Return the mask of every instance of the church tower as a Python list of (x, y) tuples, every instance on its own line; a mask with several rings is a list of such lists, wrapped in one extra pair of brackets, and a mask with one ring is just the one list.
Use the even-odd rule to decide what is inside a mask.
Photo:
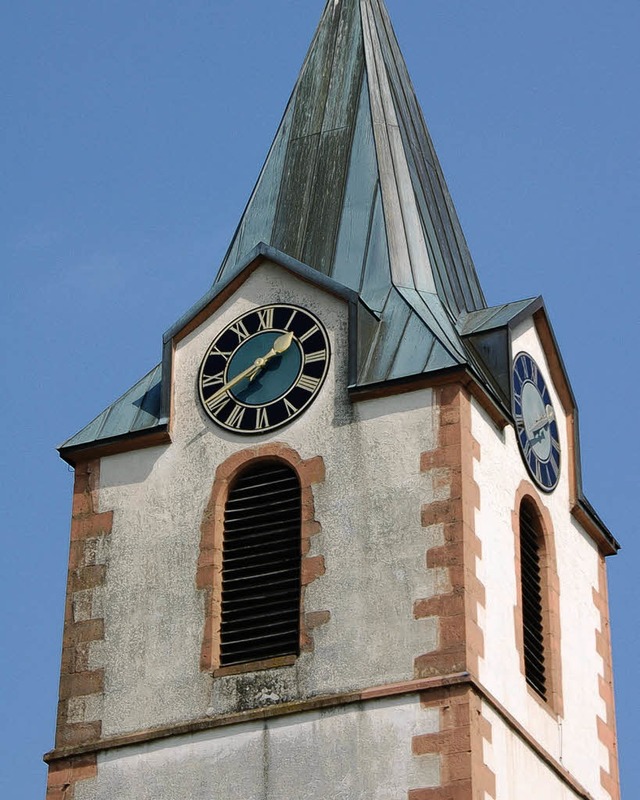
[(261, 174), (212, 288), (164, 334), (162, 363), (59, 449), (75, 476), (56, 745), (49, 754), (48, 800), (457, 800), (619, 800), (605, 560), (619, 546), (582, 493), (576, 401), (541, 297), (488, 307), (383, 0), (329, 0)]

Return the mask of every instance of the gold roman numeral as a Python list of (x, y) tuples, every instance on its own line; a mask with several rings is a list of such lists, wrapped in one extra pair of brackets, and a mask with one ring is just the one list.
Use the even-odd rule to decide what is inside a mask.
[(305, 364), (321, 361), (324, 361), (326, 358), (326, 350), (322, 350), (307, 354), (305, 353), (304, 360)]
[(320, 382), (321, 381), (317, 378), (303, 374), (300, 378), (296, 385), (301, 388), (311, 393), (313, 393), (317, 388)]
[(269, 421), (267, 412), (267, 408), (257, 408), (256, 423), (255, 429), (258, 430), (263, 429), (269, 427)]
[(286, 398), (284, 398), (284, 403), (288, 418), (290, 418), (293, 414), (297, 412), (297, 408)]
[(312, 336), (319, 331), (318, 325), (314, 325), (303, 334), (303, 335), (299, 337), (299, 342), (304, 342)]
[(210, 352), (209, 355), (215, 355), (223, 357), (224, 359), (228, 359), (230, 357), (231, 353), (232, 352), (221, 351), (217, 346), (213, 346), (213, 347)]
[(230, 326), (230, 330), (234, 332), (237, 336), (239, 341), (243, 341), (245, 339), (249, 336), (249, 332), (244, 324), (243, 320), (238, 320), (237, 322)]
[(246, 408), (241, 406), (236, 405), (231, 412), (228, 417), (226, 421), (227, 425), (232, 427), (237, 428), (241, 427)]
[(294, 309), (286, 325), (285, 326), (285, 330), (289, 330), (290, 327), (297, 313), (297, 309)]
[(207, 375), (203, 375), (202, 381), (202, 385), (204, 388), (213, 386), (224, 383), (224, 370), (212, 376)]
[(227, 395), (225, 394), (219, 396), (214, 396), (205, 402), (207, 407), (211, 413), (215, 416), (225, 407), (229, 399)]
[(259, 326), (258, 330), (271, 329), (274, 327), (274, 311), (273, 307), (269, 307), (269, 308), (258, 310)]

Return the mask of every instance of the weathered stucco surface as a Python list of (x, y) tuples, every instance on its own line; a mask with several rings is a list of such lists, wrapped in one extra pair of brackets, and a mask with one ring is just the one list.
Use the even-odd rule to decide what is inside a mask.
[[(436, 786), (439, 781), (438, 757), (433, 755), (412, 756), (410, 737), (435, 732), (438, 724), (438, 711), (421, 707), (416, 695), (397, 699), (387, 699), (351, 706), (235, 726), (111, 752), (100, 757), (97, 778), (79, 783), (75, 791), (76, 800), (225, 800), (317, 800), (324, 797), (333, 800), (406, 800), (408, 788)], [(354, 766), (366, 764), (366, 769)]]
[(490, 722), (492, 733), (491, 742), (484, 740), (484, 758), (486, 763), (496, 776), (496, 791), (495, 800), (580, 800), (581, 796), (575, 792), (547, 767), (525, 742), (515, 735), (485, 702), (482, 706), (482, 715)]
[[(425, 566), (426, 540), (420, 517), (420, 508), (434, 497), (431, 476), (420, 472), (420, 453), (435, 446), (433, 395), (428, 389), (401, 396), (352, 404), (347, 397), (347, 303), (299, 279), (274, 264), (263, 264), (214, 315), (179, 343), (174, 359), (172, 445), (103, 458), (101, 468), (100, 508), (115, 510), (104, 596), (105, 641), (93, 646), (92, 665), (105, 668), (103, 735), (108, 736), (229, 711), (327, 693), (333, 693), (413, 678), (413, 659), (436, 646), (436, 621), (412, 619), (413, 600), (433, 595), (435, 576)], [(323, 457), (327, 479), (314, 487), (315, 515), (323, 530), (312, 539), (312, 554), (323, 554), (327, 573), (306, 589), (305, 611), (330, 610), (330, 622), (314, 630), (315, 652), (303, 654), (292, 667), (214, 680), (199, 667), (205, 601), (195, 582), (202, 517), (210, 494), (216, 467), (238, 450), (269, 441), (283, 441), (303, 458)], [(333, 353), (329, 376), (312, 406), (290, 426), (265, 436), (242, 437), (221, 431), (209, 422), (199, 406), (196, 391), (196, 375), (205, 350), (220, 329), (249, 308), (276, 301), (301, 304), (319, 316), (328, 329)]]
[[(513, 333), (513, 355), (522, 350), (530, 353), (544, 373), (558, 421), (562, 450), (561, 476), (558, 486), (551, 494), (538, 493), (553, 519), (560, 594), (561, 658), (564, 713), (558, 720), (527, 689), (515, 643), (514, 607), (517, 601), (515, 537), (511, 518), (517, 488), (523, 480), (531, 481), (519, 452), (513, 428), (509, 426), (500, 433), (477, 404), (473, 405), (473, 435), (480, 442), (482, 457), (475, 465), (475, 478), (481, 489), (481, 508), (476, 513), (476, 532), (482, 543), (482, 559), (477, 559), (477, 573), (486, 590), (486, 605), (479, 609), (479, 621), (484, 633), (484, 657), (480, 662), (480, 680), (489, 690), (552, 756), (566, 767), (595, 798), (607, 797), (600, 784), (600, 767), (608, 766), (608, 754), (597, 737), (596, 715), (605, 716), (605, 707), (598, 690), (598, 674), (602, 672), (602, 661), (595, 648), (595, 631), (601, 624), (591, 591), (598, 586), (598, 555), (596, 547), (570, 514), (567, 423), (533, 322), (524, 322)], [(516, 735), (504, 732), (512, 741), (503, 747), (494, 746), (494, 772), (504, 780), (516, 763), (522, 769), (522, 747)], [(545, 793), (535, 781), (536, 797), (565, 798), (574, 794)], [(528, 797), (523, 788), (503, 791), (498, 797)]]

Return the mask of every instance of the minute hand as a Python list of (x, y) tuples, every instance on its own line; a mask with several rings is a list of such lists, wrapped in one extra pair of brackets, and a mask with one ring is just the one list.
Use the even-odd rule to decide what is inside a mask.
[[(249, 380), (252, 382), (259, 372), (266, 364), (270, 359), (285, 352), (290, 346), (293, 340), (293, 333), (289, 332), (278, 337), (274, 342), (271, 350), (260, 359), (257, 359), (254, 363), (253, 374), (251, 374)], [(261, 363), (257, 364), (259, 360)]]
[(243, 380), (248, 377), (252, 380), (257, 374), (268, 362), (273, 357), (286, 351), (291, 344), (293, 337), (292, 332), (281, 336), (276, 339), (271, 349), (263, 356), (256, 359), (253, 364), (230, 380), (207, 399), (207, 403), (211, 403), (224, 394)]
[(532, 429), (532, 433), (536, 433), (540, 430), (545, 427), (553, 421), (555, 417), (552, 407), (547, 406), (547, 409), (544, 415), (533, 424)]

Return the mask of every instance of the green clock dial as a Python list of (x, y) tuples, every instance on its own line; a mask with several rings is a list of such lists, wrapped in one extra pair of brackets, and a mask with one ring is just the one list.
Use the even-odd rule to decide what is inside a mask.
[(521, 352), (514, 359), (512, 374), (513, 411), (517, 437), (522, 456), (529, 472), (539, 486), (545, 491), (552, 491), (558, 483), (560, 472), (560, 447), (558, 426), (550, 394), (543, 376), (537, 364), (529, 354)]
[(294, 419), (308, 407), (320, 391), (329, 367), (330, 349), (326, 330), (318, 318), (306, 309), (288, 304), (275, 304), (254, 309), (237, 318), (219, 333), (206, 352), (198, 374), (198, 391), (204, 411), (214, 423), (227, 430), (242, 434), (259, 434), (281, 427)]

